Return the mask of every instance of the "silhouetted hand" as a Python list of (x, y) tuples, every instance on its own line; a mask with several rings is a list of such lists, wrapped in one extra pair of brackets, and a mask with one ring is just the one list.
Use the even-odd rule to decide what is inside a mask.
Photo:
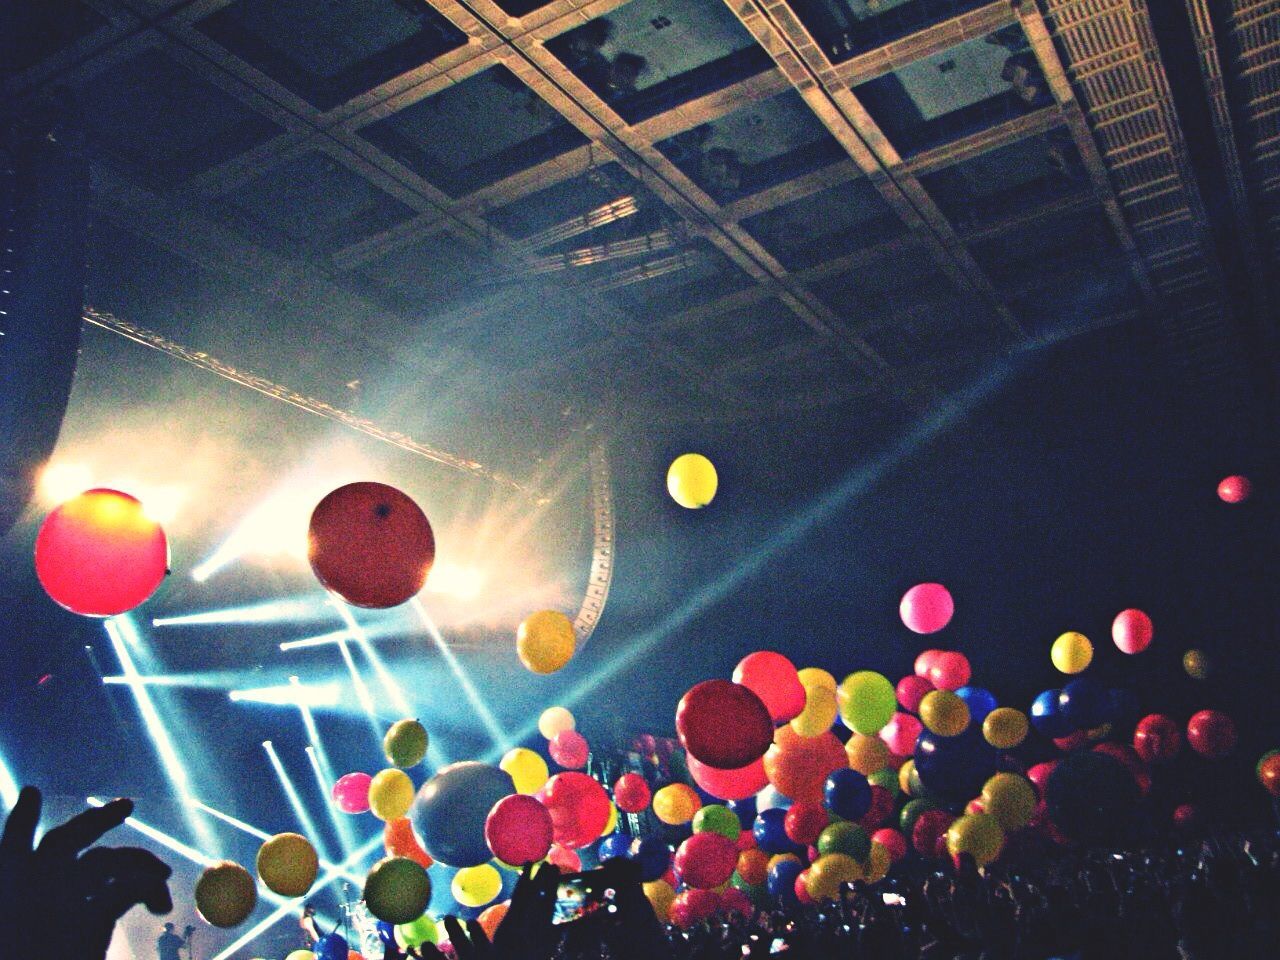
[(6, 948), (15, 957), (47, 957), (62, 960), (103, 960), (110, 942), (116, 921), (139, 902), (155, 914), (165, 914), (173, 908), (166, 882), (172, 870), (148, 851), (137, 848), (92, 847), (105, 833), (122, 824), (134, 808), (131, 800), (119, 800), (84, 812), (47, 833), (36, 848), (32, 849), (42, 807), (41, 793), (33, 787), (25, 787), (7, 820), (0, 841), (0, 925)]

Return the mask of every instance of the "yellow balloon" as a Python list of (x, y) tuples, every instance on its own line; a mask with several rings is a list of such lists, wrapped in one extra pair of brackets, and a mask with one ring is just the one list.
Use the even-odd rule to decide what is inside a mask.
[(553, 706), (544, 710), (540, 716), (538, 724), (540, 734), (547, 740), (553, 739), (559, 732), (576, 729), (576, 721), (572, 713), (566, 708), (559, 706)]
[(998, 822), (994, 816), (984, 814), (966, 814), (954, 821), (948, 830), (946, 839), (948, 852), (954, 857), (969, 853), (979, 867), (987, 865), (998, 857), (1004, 845), (1004, 835)]
[(285, 960), (317, 960), (315, 952), (301, 949), (293, 951), (286, 956)]
[(602, 833), (603, 836), (613, 833), (617, 826), (619, 812), (617, 806), (610, 800), (610, 813), (605, 828)]
[(766, 872), (770, 871), (778, 864), (789, 861), (793, 861), (797, 863), (803, 863), (796, 854), (786, 853), (772, 855), (769, 859), (767, 865)]
[(546, 761), (537, 753), (531, 749), (517, 747), (509, 750), (502, 758), (498, 766), (511, 776), (518, 794), (534, 795), (546, 782), (549, 776), (549, 770)]
[(493, 865), (485, 863), (477, 866), (462, 868), (455, 875), (451, 884), (451, 891), (456, 901), (461, 905), (474, 908), (490, 903), (500, 894), (502, 882), (499, 872)]
[(877, 736), (854, 733), (845, 744), (845, 750), (851, 768), (867, 776), (884, 769), (889, 765), (890, 755), (887, 745)]
[(891, 866), (891, 857), (887, 848), (876, 841), (872, 841), (865, 869), (866, 880), (871, 883), (875, 883), (883, 879), (888, 873)]
[(317, 853), (311, 843), (303, 836), (296, 833), (280, 833), (264, 842), (256, 856), (256, 869), (264, 885), (273, 892), (283, 897), (297, 897), (305, 895), (316, 879), (319, 866)]
[(663, 822), (669, 825), (676, 825), (688, 823), (700, 808), (702, 802), (693, 788), (683, 783), (675, 783), (664, 786), (653, 794), (652, 805), (655, 815)]
[(912, 796), (911, 785), (911, 777), (915, 768), (914, 759), (907, 759), (898, 770), (898, 780), (900, 789), (903, 794), (907, 796)]
[(920, 703), (919, 714), (921, 721), (928, 730), (940, 736), (956, 736), (962, 733), (968, 728), (970, 721), (970, 711), (964, 700), (951, 691), (941, 690), (934, 690), (927, 693)]
[(194, 899), (197, 911), (202, 918), (215, 927), (226, 928), (237, 926), (246, 920), (256, 906), (257, 896), (254, 880), (245, 867), (230, 861), (221, 861), (205, 868), (195, 884)]
[(680, 505), (688, 509), (697, 509), (707, 506), (714, 498), (718, 485), (718, 477), (714, 466), (709, 459), (700, 454), (688, 453), (676, 458), (669, 467), (667, 478), (667, 485), (670, 496)]
[(1013, 832), (1027, 826), (1035, 810), (1038, 798), (1036, 790), (1027, 778), (1013, 773), (997, 773), (988, 779), (983, 788), (980, 798), (984, 812), (995, 818), (1004, 832)]
[(995, 748), (1005, 750), (1014, 748), (1021, 744), (1028, 733), (1028, 719), (1022, 711), (1008, 707), (1000, 707), (988, 714), (983, 723), (983, 735), (987, 742)]
[(520, 660), (529, 671), (539, 674), (551, 674), (563, 668), (573, 656), (576, 648), (576, 638), (572, 622), (563, 612), (551, 610), (544, 610), (528, 615), (520, 625), (517, 634), (517, 650)]
[(1081, 673), (1090, 665), (1093, 655), (1092, 643), (1083, 634), (1073, 631), (1069, 631), (1059, 636), (1054, 642), (1051, 649), (1051, 659), (1056, 669), (1068, 675)]
[(643, 891), (659, 921), (665, 924), (669, 919), (671, 906), (675, 898), (675, 891), (666, 880), (658, 879), (643, 884)]
[(811, 897), (818, 901), (835, 899), (839, 897), (841, 883), (851, 883), (865, 877), (865, 873), (861, 865), (850, 855), (838, 853), (830, 853), (819, 857), (809, 868), (805, 886)]
[(1190, 649), (1184, 653), (1182, 662), (1185, 671), (1191, 679), (1202, 680), (1207, 678), (1211, 671), (1211, 663), (1209, 657), (1202, 651), (1198, 649)]
[(817, 667), (807, 667), (798, 671), (798, 678), (807, 691), (812, 686), (821, 686), (829, 689), (834, 693), (838, 687), (838, 683), (833, 675), (827, 671)]
[(415, 792), (414, 786), (409, 776), (400, 769), (389, 768), (381, 771), (372, 778), (369, 787), (368, 795), (370, 811), (379, 819), (387, 822), (405, 817), (412, 803)]
[(837, 696), (834, 689), (816, 685), (806, 688), (806, 699), (804, 711), (790, 721), (791, 728), (800, 736), (806, 738), (816, 737), (828, 731), (834, 722), (838, 711)]

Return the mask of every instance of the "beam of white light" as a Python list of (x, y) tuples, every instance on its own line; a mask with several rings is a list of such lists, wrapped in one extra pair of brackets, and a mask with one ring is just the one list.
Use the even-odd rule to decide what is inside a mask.
[(332, 682), (323, 684), (307, 685), (290, 683), (258, 688), (230, 690), (228, 694), (229, 699), (235, 702), (248, 702), (284, 706), (295, 706), (304, 704), (308, 707), (331, 708), (340, 705), (341, 691), (338, 683)]
[(51, 507), (56, 506), (94, 487), (93, 474), (88, 465), (62, 462), (48, 464), (41, 469), (37, 482), (37, 494), (44, 505)]
[(306, 835), (314, 837), (318, 835), (318, 830), (282, 763), (271, 740), (263, 741), (263, 746), (275, 771), (288, 800)]
[(6, 809), (12, 809), (18, 798), (19, 790), (16, 780), (4, 758), (0, 755), (0, 800)]
[(402, 717), (409, 717), (411, 709), (400, 686), (390, 673), (374, 650), (365, 631), (358, 622), (348, 605), (336, 599), (331, 602), (346, 625), (347, 631), (360, 647), (373, 669), (383, 691), (395, 711)]
[(297, 676), (289, 676), (289, 684), (299, 693), (294, 702), (299, 710), (310, 745), (316, 745), (320, 743), (318, 729), (306, 697), (301, 694), (304, 688)]
[(339, 641), (352, 639), (351, 633), (345, 629), (296, 640), (279, 643), (279, 649), (284, 652), (338, 643)]
[(169, 626), (273, 623), (290, 620), (303, 621), (314, 618), (320, 611), (320, 605), (313, 600), (279, 600), (233, 608), (199, 612), (176, 616), (152, 619), (152, 627)]
[(458, 681), (466, 697), (479, 717), (494, 743), (494, 748), (499, 756), (511, 748), (513, 742), (482, 698), (459, 661), (447, 645), (438, 629), (417, 597), (410, 600), (410, 605)]
[[(854, 469), (819, 499), (770, 534), (759, 539), (760, 546), (666, 616), (658, 624), (627, 643), (625, 651), (587, 677), (557, 701), (570, 709), (633, 663), (652, 655), (655, 649), (675, 638), (683, 627), (734, 593), (741, 585), (761, 572), (770, 562), (798, 544), (852, 502), (865, 495), (915, 453), (977, 407), (1006, 381), (1014, 369), (1007, 361), (944, 403), (942, 408), (919, 421), (882, 455)], [(521, 742), (537, 730), (536, 716), (514, 735), (515, 742)], [(495, 748), (486, 759), (493, 763), (504, 752)]]
[(381, 725), (379, 721), (373, 699), (364, 680), (357, 667), (351, 654), (347, 639), (341, 638), (336, 641), (341, 655), (351, 677), (357, 700), (367, 717), (375, 738), (380, 742), (382, 737)]
[(315, 745), (308, 745), (305, 750), (320, 792), (344, 854), (348, 853), (354, 848), (356, 841), (355, 834), (349, 817), (341, 813), (332, 801), (331, 792), (335, 779), (330, 763), (318, 741)]
[(224, 671), (218, 672), (179, 674), (138, 675), (132, 678), (126, 675), (107, 675), (102, 677), (102, 683), (109, 685), (125, 685), (136, 684), (145, 686), (173, 688), (214, 689), (231, 689), (246, 679), (246, 673), (242, 671)]

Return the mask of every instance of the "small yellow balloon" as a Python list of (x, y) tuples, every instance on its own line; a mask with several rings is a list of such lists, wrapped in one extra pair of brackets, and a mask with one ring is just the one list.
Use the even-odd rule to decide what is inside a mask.
[(810, 687), (817, 686), (826, 687), (834, 693), (838, 687), (838, 682), (832, 674), (820, 668), (812, 667), (800, 669), (797, 675), (802, 685), (807, 691)]
[(912, 775), (915, 769), (914, 758), (906, 760), (898, 770), (898, 780), (900, 789), (903, 794), (907, 796), (912, 796), (911, 782), (912, 780)]
[(876, 883), (883, 879), (888, 874), (892, 861), (891, 856), (887, 848), (878, 842), (872, 841), (867, 861), (865, 865), (866, 880), (870, 883)]
[(669, 467), (667, 478), (667, 485), (670, 496), (677, 504), (688, 509), (699, 509), (708, 505), (714, 498), (718, 485), (718, 478), (715, 467), (710, 460), (701, 454), (687, 453), (676, 458)]
[(854, 733), (845, 744), (845, 751), (851, 768), (867, 776), (884, 769), (889, 765), (890, 753), (886, 744), (877, 736)]
[(499, 768), (511, 775), (517, 794), (534, 795), (546, 782), (549, 776), (549, 770), (546, 761), (537, 753), (531, 749), (517, 747), (510, 750), (500, 759)]
[(519, 626), (517, 634), (517, 652), (522, 663), (531, 672), (544, 675), (558, 671), (570, 661), (576, 649), (576, 638), (572, 622), (563, 612), (551, 610), (543, 610), (529, 615)]
[(551, 740), (560, 732), (576, 729), (576, 721), (572, 713), (566, 708), (559, 706), (553, 706), (544, 710), (540, 716), (538, 724), (540, 734), (547, 740)]
[(806, 699), (804, 711), (790, 721), (791, 728), (800, 736), (806, 738), (816, 737), (828, 731), (834, 722), (838, 712), (837, 696), (834, 688), (816, 685), (806, 688)]
[(971, 719), (969, 709), (965, 701), (953, 692), (944, 690), (934, 690), (927, 693), (920, 703), (919, 712), (920, 718), (925, 727), (933, 733), (942, 736), (956, 736), (964, 732), (968, 727)]
[(256, 869), (264, 885), (273, 892), (283, 897), (297, 897), (305, 895), (317, 877), (319, 865), (317, 853), (311, 843), (302, 835), (295, 833), (280, 833), (264, 842), (256, 856)]
[(850, 883), (865, 878), (865, 872), (857, 860), (847, 854), (831, 853), (819, 857), (809, 868), (805, 887), (815, 901), (832, 900), (839, 898), (841, 884)]
[(1211, 663), (1209, 658), (1203, 651), (1193, 648), (1185, 652), (1182, 659), (1184, 670), (1188, 676), (1196, 680), (1206, 680), (1211, 672)]
[(301, 949), (290, 952), (284, 960), (317, 960), (315, 953), (309, 950)]
[(1051, 659), (1056, 669), (1065, 674), (1071, 675), (1083, 672), (1091, 663), (1093, 656), (1093, 647), (1089, 639), (1079, 632), (1069, 631), (1059, 636), (1054, 642), (1051, 649)]
[(483, 906), (493, 901), (500, 894), (502, 882), (500, 873), (493, 865), (485, 863), (477, 866), (461, 868), (452, 880), (451, 891), (456, 901), (461, 905), (474, 908)]
[(681, 783), (665, 785), (653, 794), (652, 805), (655, 815), (664, 823), (671, 825), (678, 825), (690, 822), (701, 806), (701, 800), (691, 786)]
[(370, 782), (368, 794), (370, 809), (374, 816), (383, 821), (387, 822), (405, 817), (412, 803), (415, 792), (414, 786), (408, 775), (402, 770), (394, 768), (387, 768), (375, 775)]
[(222, 861), (206, 867), (196, 882), (194, 890), (194, 901), (198, 914), (214, 927), (225, 928), (235, 927), (244, 922), (255, 908), (257, 900), (256, 886), (251, 875), (242, 865), (229, 861)]
[(1013, 832), (1021, 829), (1029, 823), (1037, 804), (1037, 792), (1028, 779), (1017, 774), (1002, 772), (991, 776), (984, 785), (980, 798), (984, 812), (995, 819), (1004, 832)]
[(1028, 734), (1028, 719), (1022, 711), (1008, 707), (1000, 707), (988, 714), (983, 723), (983, 736), (992, 747), (1003, 750), (1013, 749), (1022, 743)]
[(664, 924), (669, 921), (671, 906), (675, 898), (675, 891), (666, 880), (658, 879), (643, 884), (643, 891), (659, 921)]
[(948, 830), (946, 836), (948, 852), (954, 857), (958, 857), (962, 854), (969, 854), (980, 868), (988, 864), (999, 856), (1004, 844), (1004, 834), (996, 818), (988, 814), (966, 814), (954, 821)]

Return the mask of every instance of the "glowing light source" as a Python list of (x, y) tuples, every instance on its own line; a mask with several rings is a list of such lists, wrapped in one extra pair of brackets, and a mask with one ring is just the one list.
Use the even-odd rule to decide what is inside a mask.
[(271, 740), (263, 741), (263, 746), (275, 771), (288, 800), (306, 835), (313, 837), (319, 835), (315, 824), (300, 797), (281, 761)]
[(235, 608), (200, 612), (177, 616), (154, 618), (151, 624), (156, 627), (171, 626), (272, 623), (290, 620), (301, 621), (315, 618), (321, 611), (321, 605), (317, 601), (297, 599), (274, 601)]
[(445, 595), (461, 600), (471, 600), (479, 596), (485, 582), (484, 574), (478, 569), (446, 563), (436, 563), (426, 584), (426, 592)]
[(0, 800), (7, 809), (11, 809), (16, 803), (19, 791), (17, 782), (4, 758), (0, 756)]
[(315, 685), (287, 684), (249, 689), (231, 690), (228, 695), (230, 700), (237, 702), (247, 702), (286, 706), (335, 707), (339, 704), (341, 692), (339, 685), (335, 682)]
[(42, 503), (48, 506), (55, 506), (64, 502), (95, 486), (92, 473), (87, 465), (61, 462), (47, 464), (40, 472), (36, 487), (38, 496)]

